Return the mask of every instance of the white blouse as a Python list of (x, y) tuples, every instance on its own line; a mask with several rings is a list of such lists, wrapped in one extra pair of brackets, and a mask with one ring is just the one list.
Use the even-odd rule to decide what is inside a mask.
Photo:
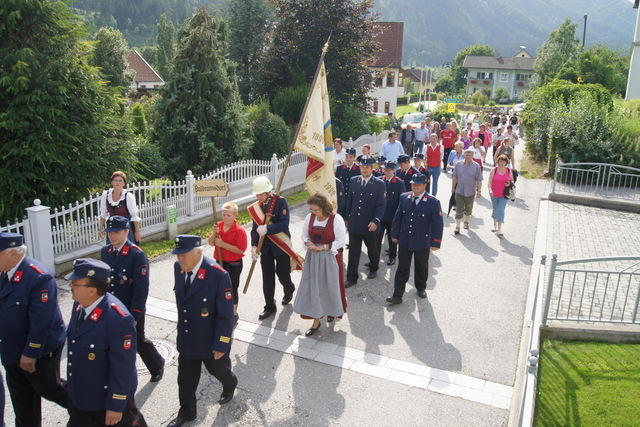
[[(335, 238), (331, 245), (331, 251), (334, 255), (337, 254), (338, 250), (346, 244), (347, 237), (346, 227), (343, 218), (339, 214), (335, 214), (333, 225), (333, 229)], [(309, 241), (309, 225), (311, 216), (310, 212), (305, 218), (302, 233), (302, 239), (304, 244)], [(326, 226), (328, 220), (328, 216), (324, 221), (320, 221), (316, 218), (313, 225), (321, 227)]]
[(104, 191), (101, 197), (100, 202), (100, 217), (106, 220), (109, 216), (107, 209), (107, 203), (114, 207), (116, 207), (126, 196), (126, 205), (130, 215), (130, 222), (138, 222), (142, 220), (139, 216), (139, 212), (134, 195), (125, 189), (123, 189), (122, 193), (118, 201), (113, 201), (112, 197), (113, 189), (111, 189)]

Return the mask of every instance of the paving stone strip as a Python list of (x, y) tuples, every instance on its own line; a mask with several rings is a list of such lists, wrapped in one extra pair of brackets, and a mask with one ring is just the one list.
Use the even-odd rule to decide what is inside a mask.
[[(395, 359), (389, 357), (314, 339), (241, 320), (234, 332), (234, 338), (238, 340), (302, 358), (375, 377), (384, 379), (430, 391), (503, 409), (509, 409), (513, 391), (513, 387), (453, 372)], [(147, 301), (147, 314), (156, 317), (174, 322), (178, 319), (177, 309), (174, 303), (150, 296)]]

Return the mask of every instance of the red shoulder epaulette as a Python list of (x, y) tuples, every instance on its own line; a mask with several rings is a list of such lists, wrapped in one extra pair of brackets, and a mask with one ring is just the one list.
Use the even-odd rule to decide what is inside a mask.
[(126, 317), (127, 315), (121, 307), (120, 307), (116, 304), (112, 304), (111, 307), (119, 314), (123, 317)]
[(212, 267), (222, 272), (227, 273), (227, 271), (220, 266), (220, 265), (216, 263), (212, 263), (211, 266)]
[(29, 264), (30, 269), (31, 268), (40, 274), (44, 274), (44, 272), (37, 266), (33, 264)]

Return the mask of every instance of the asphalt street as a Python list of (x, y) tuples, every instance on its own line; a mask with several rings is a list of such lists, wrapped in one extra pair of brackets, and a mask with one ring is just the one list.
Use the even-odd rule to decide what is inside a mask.
[[(203, 372), (199, 390), (198, 419), (190, 425), (299, 425), (312, 426), (335, 425), (467, 425), (494, 426), (507, 425), (510, 389), (514, 385), (524, 309), (540, 200), (545, 188), (545, 182), (521, 179), (518, 183), (518, 199), (507, 207), (504, 239), (491, 232), (491, 206), (485, 182), (482, 199), (476, 201), (470, 229), (454, 237), (452, 218), (446, 218), (442, 249), (431, 254), (426, 300), (417, 299), (411, 276), (403, 305), (387, 307), (383, 300), (391, 294), (395, 267), (381, 263), (378, 278), (367, 281), (363, 264), (368, 261), (365, 254), (361, 259), (361, 278), (356, 286), (348, 290), (349, 307), (347, 315), (331, 329), (325, 325), (311, 340), (300, 339), (311, 323), (292, 312), (292, 306), (280, 306), (276, 316), (264, 322), (257, 321), (263, 305), (259, 262), (247, 294), (241, 295), (239, 308), (241, 321), (231, 352), (235, 372), (239, 378), (239, 387), (233, 402), (223, 407), (215, 404), (222, 389), (216, 380)], [(177, 414), (178, 408), (175, 355), (176, 326), (171, 313), (173, 302), (173, 256), (167, 254), (152, 261), (147, 336), (160, 342), (169, 361), (164, 378), (157, 384), (148, 383), (149, 375), (141, 371), (136, 399), (150, 426), (163, 426)], [(302, 251), (301, 226), (307, 211), (305, 205), (292, 209), (291, 228), (294, 246)], [(65, 412), (49, 402), (43, 402), (44, 425), (65, 425)], [(439, 199), (448, 201), (451, 186), (449, 173), (441, 175)], [(72, 302), (69, 292), (60, 290), (59, 301), (67, 320)], [(12, 426), (12, 410), (8, 399), (5, 417)], [(249, 269), (250, 259), (246, 256), (241, 287)], [(490, 387), (506, 391), (503, 398), (492, 393)], [(300, 351), (300, 346), (315, 349), (313, 353)], [(278, 285), (276, 299), (281, 300), (282, 288)], [(299, 282), (300, 273), (293, 273), (294, 284)], [(66, 361), (62, 360), (62, 374), (64, 378)]]

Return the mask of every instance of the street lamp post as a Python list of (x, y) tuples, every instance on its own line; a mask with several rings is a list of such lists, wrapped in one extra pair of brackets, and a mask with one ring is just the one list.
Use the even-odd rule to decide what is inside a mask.
[(639, 8), (640, 0), (635, 0), (634, 5), (637, 10), (637, 17), (630, 64), (625, 99), (627, 100), (640, 98), (640, 6)]

